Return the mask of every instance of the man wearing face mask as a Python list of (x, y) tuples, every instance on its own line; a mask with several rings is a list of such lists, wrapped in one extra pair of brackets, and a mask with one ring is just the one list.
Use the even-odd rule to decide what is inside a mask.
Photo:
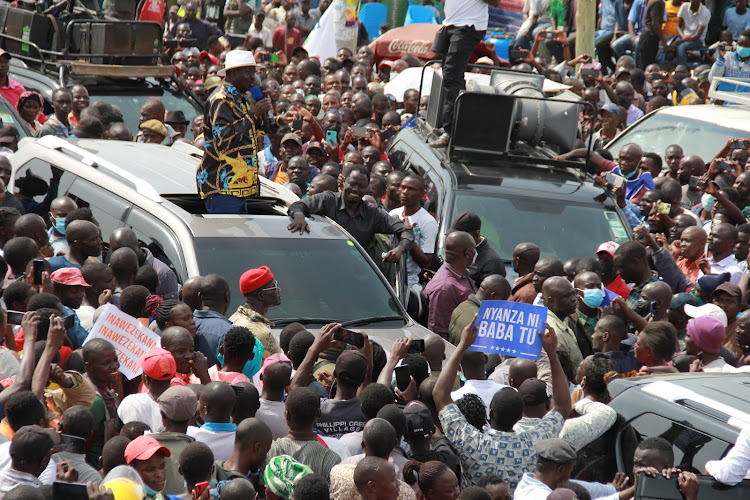
[(728, 77), (745, 79), (750, 77), (750, 29), (744, 29), (740, 34), (737, 43), (737, 47), (735, 51), (726, 51), (719, 47), (717, 60), (713, 65), (708, 76), (709, 82), (715, 77)]
[(53, 251), (53, 255), (56, 255), (68, 246), (65, 236), (65, 219), (70, 212), (78, 208), (77, 204), (74, 200), (66, 196), (61, 196), (54, 199), (50, 206), (49, 216), (51, 227), (48, 233), (49, 241)]
[(620, 276), (614, 269), (614, 265), (613, 261), (615, 252), (620, 246), (612, 240), (601, 244), (596, 251), (595, 256), (601, 267), (602, 271), (602, 280), (606, 289), (626, 299), (630, 293), (630, 289)]
[(654, 181), (650, 173), (645, 171), (641, 173), (639, 168), (643, 154), (642, 148), (633, 142), (622, 147), (619, 153), (618, 162), (611, 161), (594, 152), (589, 153), (587, 148), (575, 149), (556, 158), (562, 160), (570, 160), (576, 158), (584, 158), (589, 154), (589, 162), (595, 166), (598, 172), (609, 171), (626, 179), (626, 199), (637, 205), (647, 190), (655, 189)]
[[(577, 319), (576, 326), (580, 328), (585, 334), (586, 338), (590, 341), (593, 335), (595, 327), (601, 315), (601, 307), (604, 301), (605, 295), (600, 277), (594, 272), (585, 271), (576, 275), (573, 282), (575, 288), (577, 299), (577, 304), (576, 313)], [(588, 356), (579, 340), (579, 346), (584, 356)], [(590, 342), (587, 349), (591, 350)]]
[(446, 255), (445, 260), (435, 275), (422, 292), (422, 296), (429, 304), (429, 311), (428, 328), (432, 331), (447, 339), (451, 315), (454, 309), (476, 291), (475, 282), (468, 276), (468, 269), (475, 261), (477, 253), (474, 238), (468, 233), (461, 231), (453, 231), (446, 238)]

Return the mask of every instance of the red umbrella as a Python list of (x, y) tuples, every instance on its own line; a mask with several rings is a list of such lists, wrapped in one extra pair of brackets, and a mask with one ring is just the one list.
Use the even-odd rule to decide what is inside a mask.
[(415, 23), (407, 26), (391, 29), (373, 41), (370, 45), (374, 52), (376, 61), (380, 61), (385, 59), (394, 60), (400, 59), (404, 54), (412, 54), (421, 59), (428, 60), (435, 59), (439, 56), (431, 50), (435, 35), (442, 25), (425, 23)]

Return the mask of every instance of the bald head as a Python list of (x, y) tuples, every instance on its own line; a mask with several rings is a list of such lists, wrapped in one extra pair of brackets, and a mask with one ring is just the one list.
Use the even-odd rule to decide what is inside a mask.
[(387, 459), (393, 449), (396, 445), (397, 434), (393, 426), (386, 420), (382, 418), (373, 418), (367, 422), (363, 430), (362, 438), (367, 456), (375, 456)]
[(517, 390), (523, 382), (528, 379), (537, 377), (537, 363), (529, 359), (517, 358), (512, 360), (509, 367), (509, 384)]
[(369, 483), (381, 480), (388, 480), (390, 475), (395, 477), (393, 466), (386, 460), (382, 458), (373, 456), (365, 456), (357, 465), (353, 474), (353, 480), (358, 491), (363, 499), (372, 497), (368, 490)]
[(50, 206), (50, 211), (57, 217), (61, 217), (55, 214), (57, 212), (61, 213), (63, 217), (73, 210), (77, 209), (78, 207), (75, 201), (71, 198), (67, 196), (60, 196), (53, 200)]
[(559, 276), (553, 276), (544, 281), (542, 288), (542, 293), (544, 301), (544, 305), (552, 312), (560, 318), (563, 318), (575, 312), (577, 303), (575, 292), (572, 284), (565, 277)]
[(49, 243), (46, 231), (46, 223), (42, 217), (34, 213), (27, 213), (17, 219), (14, 226), (14, 232), (15, 236), (23, 236), (28, 237), (34, 240), (40, 248), (46, 247)]
[(288, 362), (277, 362), (267, 366), (261, 375), (263, 382), (264, 391), (277, 392), (281, 394), (289, 385), (291, 381), (292, 364)]
[(180, 291), (180, 299), (189, 306), (193, 310), (201, 310), (201, 301), (199, 296), (202, 280), (202, 276), (194, 276), (196, 277), (189, 278), (183, 285)]
[(165, 118), (166, 110), (164, 105), (159, 98), (151, 98), (141, 107), (140, 121), (143, 122), (150, 119), (154, 119), (163, 122)]
[(171, 348), (175, 346), (194, 342), (191, 333), (183, 327), (177, 326), (172, 326), (162, 331), (161, 336), (161, 344), (164, 349), (171, 350)]
[(256, 443), (271, 445), (272, 439), (272, 431), (264, 422), (254, 417), (244, 419), (237, 427), (235, 438), (235, 446), (239, 445), (243, 449), (251, 448)]
[(242, 478), (236, 478), (227, 482), (222, 488), (219, 500), (243, 500), (253, 498), (256, 496), (256, 492), (252, 483), (248, 479)]
[(95, 224), (89, 221), (83, 220), (75, 220), (66, 226), (66, 240), (71, 247), (77, 240), (84, 240), (91, 237), (93, 235), (99, 235), (99, 227)]
[(479, 300), (508, 300), (511, 293), (511, 288), (506, 278), (500, 275), (490, 275), (483, 280), (476, 295)]
[[(641, 147), (635, 143), (631, 143), (624, 146), (621, 150), (621, 156), (625, 152), (634, 156), (640, 159), (643, 155), (643, 151)], [(622, 83), (628, 83), (626, 82), (619, 82)]]
[(139, 268), (138, 258), (133, 250), (129, 248), (120, 248), (111, 254), (110, 261), (110, 267), (119, 285), (124, 288), (132, 283)]
[(110, 249), (113, 251), (125, 247), (130, 248), (137, 254), (141, 251), (137, 237), (133, 230), (129, 228), (118, 228), (113, 231), (109, 239)]
[(442, 370), (442, 363), (445, 358), (445, 342), (441, 337), (435, 334), (430, 334), (425, 337), (425, 349), (422, 354), (429, 364), (432, 371), (438, 371)]
[(476, 252), (476, 243), (474, 239), (469, 233), (461, 231), (452, 231), (446, 238), (446, 261), (456, 268), (460, 271), (470, 265)]
[(513, 265), (517, 273), (521, 276), (527, 275), (533, 271), (535, 266), (539, 259), (540, 255), (540, 249), (536, 244), (529, 242), (525, 242), (517, 245), (514, 250), (512, 255), (513, 261)]
[(542, 286), (550, 277), (557, 276), (565, 276), (563, 263), (560, 259), (554, 256), (549, 256), (538, 261), (534, 267), (533, 273), (534, 273), (532, 282), (535, 290), (539, 294), (542, 290)]
[(672, 296), (673, 296), (671, 287), (666, 283), (662, 281), (657, 281), (648, 284), (643, 287), (641, 294), (644, 299), (648, 301), (671, 302)]
[(236, 399), (235, 393), (230, 384), (220, 381), (216, 381), (205, 385), (200, 397), (200, 412), (205, 422), (229, 423)]

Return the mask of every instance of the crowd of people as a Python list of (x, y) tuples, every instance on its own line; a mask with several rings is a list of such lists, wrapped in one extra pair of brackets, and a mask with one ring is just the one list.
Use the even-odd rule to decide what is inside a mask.
[[(715, 75), (748, 77), (750, 41), (746, 0), (739, 0), (723, 15), (722, 43), (700, 53), (704, 66), (691, 59), (704, 44), (710, 12), (698, 1), (601, 1), (596, 56), (571, 57), (570, 11), (560, 2), (531, 1), (510, 62), (471, 54), (486, 30), (487, 2), (447, 0), (435, 50), (445, 54), (445, 91), (455, 98), (469, 60), (540, 74), (564, 84), (589, 104), (582, 106), (578, 149), (561, 152), (560, 160), (584, 159), (631, 225), (634, 241), (591, 241), (591, 252), (565, 261), (542, 253), (534, 242), (520, 242), (513, 252), (514, 282), (507, 280), (505, 264), (483, 234), (480, 216), (467, 211), (446, 222), (445, 257), (436, 254), (439, 226), (432, 208), (429, 181), (386, 150), (390, 140), (429, 106), (429, 97), (409, 88), (400, 98), (385, 93), (384, 84), (420, 61), (414, 56), (378, 63), (367, 44), (321, 61), (301, 46), (329, 2), (312, 9), (310, 0), (263, 3), (261, 8), (230, 0), (224, 5), (187, 1), (170, 9), (165, 35), (178, 42), (168, 49), (180, 86), (206, 102), (205, 112), (191, 121), (156, 98), (144, 103), (135, 137), (115, 105), (91, 100), (84, 84), (54, 91), (48, 117), (43, 98), (8, 77), (10, 54), (0, 50), (0, 91), (37, 136), (108, 139), (170, 145), (182, 140), (206, 151), (195, 180), (207, 213), (246, 214), (246, 198), (260, 195), (259, 175), (285, 186), (299, 197), (282, 220), (303, 246), (310, 215), (324, 214), (348, 230), (393, 281), (393, 264), (405, 259), (408, 285), (419, 292), (423, 312), (418, 320), (432, 331), (421, 347), (408, 338), (396, 339), (388, 353), (361, 333), (361, 342), (345, 343), (338, 322), (312, 333), (296, 322), (275, 333), (267, 311), (281, 303), (281, 285), (267, 266), (248, 270), (240, 276), (199, 275), (183, 282), (126, 227), (104, 235), (92, 211), (58, 192), (61, 173), (56, 168), (48, 182), (29, 176), (15, 181), (16, 193), (7, 192), (19, 132), (9, 123), (0, 128), (0, 235), (4, 337), (0, 349), (0, 500), (53, 498), (56, 483), (87, 483), (88, 498), (325, 500), (633, 498), (638, 474), (673, 476), (686, 499), (698, 498), (698, 474), (706, 472), (724, 484), (737, 484), (749, 471), (750, 432), (742, 431), (734, 449), (699, 468), (675, 469), (674, 442), (654, 435), (621, 450), (629, 469), (618, 472), (613, 430), (617, 420), (607, 387), (613, 379), (660, 373), (732, 373), (750, 371), (750, 172), (750, 139), (729, 137), (712, 159), (685, 154), (679, 143), (657, 152), (627, 143), (615, 159), (601, 147), (646, 113), (663, 106), (706, 104), (708, 84)], [(538, 361), (469, 350), (476, 339), (475, 316), (483, 300), (513, 301), (547, 307), (548, 317)], [(138, 359), (141, 374), (130, 380), (121, 373), (116, 346), (101, 338), (88, 338), (104, 309), (112, 306), (158, 334), (161, 344)], [(449, 143), (453, 100), (447, 99), (436, 148)], [(233, 310), (229, 282), (238, 283), (245, 303)], [(665, 65), (656, 64), (659, 42), (664, 45)], [(117, 2), (111, 7), (125, 19), (131, 14)]]

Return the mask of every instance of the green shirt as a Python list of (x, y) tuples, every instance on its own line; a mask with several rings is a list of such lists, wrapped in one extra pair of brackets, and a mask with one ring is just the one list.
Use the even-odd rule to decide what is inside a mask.
[(558, 28), (562, 27), (564, 23), (564, 17), (565, 11), (564, 4), (562, 0), (551, 0), (550, 5), (550, 18), (555, 19)]
[(452, 312), (448, 330), (449, 334), (449, 340), (453, 345), (457, 345), (460, 341), (463, 329), (471, 322), (474, 316), (479, 310), (481, 302), (473, 293), (466, 300), (458, 305)]

